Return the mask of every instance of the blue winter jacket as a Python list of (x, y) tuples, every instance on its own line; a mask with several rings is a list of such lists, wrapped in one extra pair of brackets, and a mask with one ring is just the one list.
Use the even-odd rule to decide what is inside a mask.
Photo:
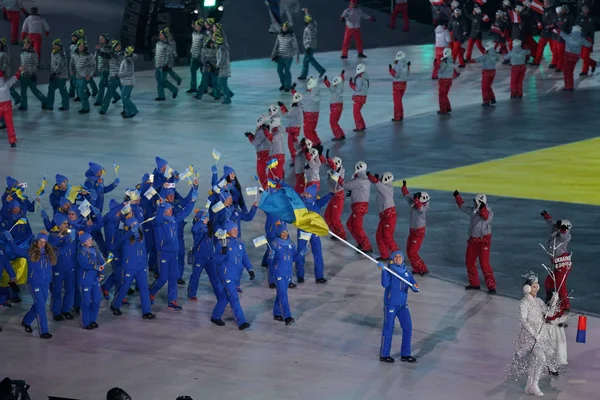
[(221, 280), (238, 280), (244, 268), (249, 271), (253, 269), (253, 268), (246, 251), (245, 244), (241, 239), (235, 238), (226, 238), (226, 246), (230, 248), (226, 255), (221, 254), (221, 250), (223, 247), (223, 240), (218, 240), (215, 248), (214, 259), (218, 275)]
[(192, 232), (194, 241), (192, 249), (195, 259), (209, 259), (214, 257), (214, 252), (213, 241), (210, 235), (208, 235), (208, 227), (199, 219), (192, 227)]
[(29, 249), (22, 249), (16, 246), (12, 239), (9, 244), (13, 253), (19, 257), (26, 258), (28, 263), (28, 284), (33, 285), (49, 285), (52, 280), (52, 266), (49, 258), (45, 253), (45, 249), (41, 249), (41, 255), (40, 260), (34, 262), (29, 258)]
[(108, 186), (104, 186), (104, 179), (93, 176), (87, 176), (87, 172), (86, 174), (87, 178), (83, 186), (88, 192), (95, 192), (96, 196), (95, 198), (87, 199), (91, 204), (102, 212), (104, 207), (104, 195), (111, 192), (118, 186), (118, 182), (114, 182)]
[(60, 205), (59, 203), (61, 198), (66, 196), (66, 190), (62, 190), (58, 188), (58, 185), (54, 185), (54, 186), (50, 195), (49, 196), (49, 201), (54, 212), (56, 212)]
[[(407, 303), (407, 294), (409, 286), (396, 277), (391, 274), (383, 268), (382, 272), (381, 283), (385, 289), (384, 300), (384, 305), (395, 306), (405, 306)], [(411, 272), (409, 272), (404, 263), (401, 265), (390, 263), (388, 267), (414, 285), (417, 284)], [(416, 292), (418, 289), (414, 287), (411, 289)]]
[(100, 272), (99, 268), (104, 264), (104, 260), (101, 254), (93, 247), (86, 247), (81, 244), (78, 246), (77, 261), (79, 265), (78, 280), (78, 284), (82, 286), (91, 286), (99, 284), (99, 276)]
[(231, 215), (230, 220), (234, 222), (238, 225), (238, 237), (241, 237), (242, 232), (241, 227), (241, 221), (245, 221), (247, 222), (252, 221), (256, 214), (258, 207), (253, 205), (249, 211), (245, 212), (238, 207), (234, 205), (233, 210)]
[(275, 228), (276, 224), (279, 220), (278, 218), (270, 214), (264, 213), (266, 214), (265, 229), (265, 235), (267, 239), (269, 242), (276, 238), (277, 236)]
[(297, 251), (296, 245), (289, 238), (285, 240), (279, 237), (274, 239), (270, 243), (270, 251), (269, 258), (272, 260), (269, 264), (269, 275), (276, 277), (293, 277), (293, 263), (301, 259), (301, 255), (299, 251)]
[(15, 224), (18, 220), (22, 218), (26, 218), (22, 208), (21, 214), (8, 213), (7, 215), (3, 216), (1, 225), (3, 230), (11, 231), (10, 232), (12, 236), (15, 241), (19, 241), (26, 238), (32, 236), (32, 231), (28, 221), (26, 224), (20, 224), (15, 226)]
[(15, 280), (16, 276), (11, 264), (10, 263), (9, 259), (7, 258), (3, 249), (0, 249), (0, 277), (2, 277), (3, 273), (5, 270), (11, 280)]
[(112, 209), (103, 217), (104, 233), (105, 242), (108, 250), (115, 251), (120, 251), (119, 243), (123, 232), (119, 229), (121, 220), (121, 216), (116, 214), (122, 209), (120, 207), (118, 208)]
[(178, 235), (178, 223), (182, 222), (189, 215), (193, 209), (194, 203), (190, 202), (185, 209), (179, 211), (173, 206), (173, 216), (169, 217), (164, 215), (164, 209), (159, 208), (155, 222), (155, 226), (154, 230), (155, 236), (155, 241), (157, 252), (161, 254), (177, 254), (179, 246)]
[(132, 272), (142, 270), (148, 266), (148, 257), (145, 243), (145, 239), (141, 236), (136, 240), (132, 231), (125, 231), (120, 239), (121, 258), (122, 262), (121, 265), (124, 271)]
[(53, 268), (53, 273), (60, 273), (74, 270), (77, 266), (77, 258), (78, 244), (77, 235), (73, 227), (71, 229), (73, 234), (60, 237), (59, 232), (57, 231), (51, 233), (48, 241), (55, 249), (57, 253), (57, 263)]

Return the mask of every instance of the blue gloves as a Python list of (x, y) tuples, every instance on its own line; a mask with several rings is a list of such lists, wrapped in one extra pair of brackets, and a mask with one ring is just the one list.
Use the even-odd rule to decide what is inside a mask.
[(2, 233), (4, 238), (9, 242), (11, 242), (13, 238), (12, 237), (11, 233), (9, 231), (5, 231)]
[(92, 212), (93, 214), (98, 216), (99, 214), (100, 216), (100, 210), (98, 208), (94, 207), (92, 207)]
[(116, 177), (113, 183), (114, 183), (115, 186), (118, 186), (120, 182), (120, 178), (118, 177)]
[(218, 172), (217, 166), (216, 165), (212, 165), (211, 167), (211, 171), (213, 174), (217, 174)]
[(378, 262), (377, 265), (381, 270), (383, 270), (385, 266), (382, 262)]
[(49, 217), (46, 211), (42, 209), (41, 214), (42, 218), (45, 220), (49, 220)]
[(275, 255), (276, 254), (272, 251), (270, 251), (268, 257), (270, 260), (274, 259)]
[(417, 284), (413, 284), (413, 286), (411, 288), (412, 291), (415, 292), (420, 292), (420, 289)]

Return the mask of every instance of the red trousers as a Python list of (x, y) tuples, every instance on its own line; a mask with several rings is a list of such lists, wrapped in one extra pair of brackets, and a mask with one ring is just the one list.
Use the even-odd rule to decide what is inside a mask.
[(317, 193), (320, 189), (320, 181), (309, 181), (308, 183), (307, 181), (306, 187), (312, 186), (313, 185), (317, 186)]
[(379, 214), (380, 219), (376, 233), (376, 241), (381, 257), (389, 260), (391, 252), (398, 251), (398, 247), (394, 239), (394, 234), (396, 223), (396, 211), (395, 207), (389, 207)]
[(408, 32), (409, 28), (408, 5), (407, 1), (406, 3), (402, 3), (396, 4), (392, 12), (390, 23), (390, 27), (395, 28), (398, 14), (402, 14), (403, 18), (403, 30)]
[(337, 138), (345, 137), (345, 134), (339, 123), (343, 110), (343, 103), (334, 103), (330, 105), (330, 126), (332, 130), (334, 137)]
[(557, 60), (556, 65), (556, 69), (560, 69), (561, 70), (563, 69), (563, 65), (565, 53), (565, 46), (566, 46), (565, 42), (561, 42), (563, 43), (557, 41), (556, 46)]
[(363, 228), (363, 220), (368, 211), (368, 202), (357, 202), (351, 204), (351, 213), (346, 223), (346, 226), (348, 230), (357, 243), (360, 249), (364, 251), (371, 251), (372, 247), (370, 242)]
[(299, 194), (303, 193), (305, 190), (306, 185), (306, 181), (305, 174), (301, 173), (303, 174), (295, 174), (295, 186), (294, 190)]
[(485, 104), (489, 103), (493, 100), (495, 100), (495, 95), (493, 91), (492, 86), (496, 73), (496, 69), (492, 70), (482, 70), (482, 81), (481, 86), (483, 102)]
[(552, 40), (547, 38), (541, 37), (539, 42), (537, 46), (537, 50), (535, 54), (534, 63), (535, 64), (540, 64), (542, 59), (544, 50), (547, 43), (549, 45), (553, 55), (552, 59), (554, 60), (554, 45)]
[(284, 180), (285, 155), (283, 154), (277, 154), (273, 156), (271, 156), (271, 158), (276, 158), (278, 161), (278, 165), (270, 170), (272, 175), (279, 180)]
[(419, 251), (422, 245), (425, 235), (425, 227), (421, 227), (423, 228), (410, 229), (409, 234), (407, 241), (407, 246), (406, 250), (407, 256), (412, 266), (413, 272), (418, 273), (427, 273), (428, 269), (426, 265), (420, 256)]
[(554, 269), (554, 275), (556, 280), (556, 284), (550, 275), (548, 275), (544, 282), (544, 286), (547, 291), (554, 290), (555, 286), (558, 291), (559, 299), (561, 302), (561, 309), (566, 310), (570, 310), (570, 302), (568, 298), (567, 281), (568, 276), (572, 268), (563, 267)]
[(396, 80), (393, 84), (393, 92), (394, 114), (394, 120), (402, 120), (404, 115), (403, 105), (402, 101), (404, 94), (406, 90), (407, 83), (406, 81), (402, 82)]
[(486, 286), (490, 290), (496, 290), (496, 285), (493, 270), (490, 261), (491, 234), (490, 234), (480, 238), (469, 237), (466, 254), (466, 265), (468, 276), (470, 286), (480, 286), (479, 276), (476, 262), (478, 257)]
[(436, 79), (438, 78), (438, 74), (439, 64), (443, 55), (443, 53), (444, 47), (435, 47), (435, 56), (432, 74), (432, 79)]
[(265, 151), (260, 151), (256, 153), (257, 159), (257, 174), (260, 183), (263, 189), (267, 189), (268, 183), (267, 172), (266, 172), (268, 160), (270, 159), (268, 150), (263, 150)]
[[(583, 64), (581, 72), (587, 74), (590, 67), (594, 70), (595, 70), (597, 63), (596, 61), (591, 58), (592, 47), (582, 47), (581, 53), (580, 55), (583, 61)], [(593, 43), (592, 37), (587, 39), (592, 43)]]
[(38, 56), (38, 60), (39, 62), (41, 56), (42, 38), (42, 34), (29, 33), (25, 35), (27, 36), (26, 37), (30, 39), (35, 52), (36, 52)]
[(292, 162), (293, 163), (295, 162), (296, 154), (295, 143), (298, 143), (298, 136), (299, 138), (301, 128), (299, 127), (287, 127), (286, 129), (286, 133), (288, 133), (288, 147), (289, 149)]
[(550, 47), (552, 52), (552, 56), (550, 64), (556, 66), (556, 65), (558, 61), (558, 42), (555, 40), (550, 40)]
[(526, 70), (526, 65), (515, 65), (511, 67), (511, 76), (510, 91), (512, 96), (523, 97), (523, 81), (525, 76)]
[(363, 52), (363, 46), (360, 28), (350, 28), (346, 27), (342, 47), (342, 56), (347, 56), (350, 45), (351, 38), (354, 37), (357, 50), (359, 54)]
[(317, 126), (319, 117), (319, 112), (304, 112), (303, 115), (304, 116), (303, 121), (304, 136), (313, 142), (313, 146), (320, 145), (321, 141), (316, 131)]
[(576, 65), (579, 59), (579, 54), (569, 52), (565, 52), (563, 64), (564, 89), (574, 89), (574, 73)]
[(471, 59), (473, 49), (474, 45), (476, 45), (481, 54), (485, 54), (485, 48), (483, 47), (481, 39), (475, 39), (469, 38), (468, 41), (466, 55), (466, 59)]
[(0, 102), (0, 116), (4, 121), (7, 130), (8, 140), (10, 144), (16, 143), (17, 140), (13, 121), (12, 102), (10, 101)]
[(356, 128), (358, 130), (362, 130), (366, 129), (365, 122), (362, 115), (361, 110), (367, 100), (367, 96), (359, 95), (353, 95), (352, 99), (354, 103), (353, 106), (353, 114), (355, 122)]
[(341, 217), (343, 212), (345, 196), (344, 191), (340, 191), (333, 196), (329, 202), (325, 211), (324, 218), (330, 230), (335, 234), (345, 240), (346, 238), (346, 234), (345, 230), (341, 221)]
[(530, 50), (530, 53), (533, 57), (533, 55), (537, 54), (538, 43), (535, 40), (532, 35), (528, 35), (523, 42), (524, 48)]
[(447, 113), (451, 111), (451, 105), (448, 96), (449, 91), (452, 85), (452, 79), (448, 78), (442, 78), (438, 80), (438, 92), (440, 112), (443, 113)]
[(11, 41), (14, 45), (14, 43), (18, 43), (19, 35), (20, 15), (21, 11), (6, 11), (7, 17), (11, 24)]
[(463, 56), (464, 52), (464, 50), (462, 47), (462, 43), (457, 41), (455, 41), (451, 43), (452, 47), (452, 56), (454, 63), (458, 57), (459, 63), (461, 65), (465, 65), (465, 61)]

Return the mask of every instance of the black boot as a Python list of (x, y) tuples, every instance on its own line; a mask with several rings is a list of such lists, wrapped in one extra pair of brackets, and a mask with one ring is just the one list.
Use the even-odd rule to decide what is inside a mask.
[(244, 323), (243, 324), (239, 326), (239, 330), (241, 331), (246, 329), (250, 327), (251, 326), (250, 323), (246, 322)]
[(225, 324), (221, 319), (217, 319), (211, 318), (211, 322), (218, 326), (224, 326)]
[(41, 333), (40, 338), (45, 339), (50, 339), (54, 336), (48, 332), (43, 334), (42, 335)]
[(318, 284), (322, 284), (327, 283), (327, 279), (323, 278), (318, 278), (320, 279), (316, 279), (316, 283)]
[(277, 315), (272, 318), (276, 321), (284, 321), (284, 320), (282, 316)]
[(135, 294), (135, 290), (130, 288), (129, 287), (127, 294), (129, 296), (131, 296)]
[(181, 286), (181, 285), (185, 285), (187, 283), (182, 279), (178, 279), (177, 282), (177, 284)]
[(304, 281), (304, 277), (298, 277), (298, 278), (297, 280), (299, 284), (306, 282)]
[(488, 292), (488, 294), (493, 295), (497, 294), (496, 293), (496, 289), (489, 289)]
[(92, 330), (95, 328), (90, 324), (84, 327), (83, 328), (83, 329), (88, 330)]
[(146, 313), (144, 314), (143, 314), (142, 318), (146, 320), (151, 320), (156, 318), (156, 316), (154, 314), (150, 313)]
[(292, 282), (290, 282), (288, 286), (288, 288), (293, 289), (297, 287), (297, 285)]
[(32, 327), (31, 326), (26, 324), (22, 321), (21, 324), (22, 328), (23, 326), (24, 328), (27, 333), (32, 333), (33, 331)]
[(394, 363), (395, 361), (395, 359), (390, 356), (386, 356), (388, 357), (380, 357), (380, 362), (389, 363)]
[(91, 322), (91, 324), (90, 324), (94, 329), (99, 328), (99, 324), (96, 322)]
[(59, 321), (64, 321), (64, 317), (60, 314), (53, 316), (54, 321), (61, 322)]
[(276, 284), (274, 283), (270, 283), (269, 286), (270, 289), (274, 289), (276, 288)]
[(415, 358), (411, 356), (401, 356), (401, 360), (402, 362), (415, 363), (417, 362), (416, 358)]
[(190, 88), (190, 89), (185, 92), (188, 93), (196, 93), (197, 91), (197, 89), (194, 89)]
[(73, 315), (68, 312), (64, 312), (66, 313), (62, 313), (62, 316), (67, 320), (72, 320), (74, 319)]
[(116, 308), (111, 305), (110, 308), (113, 314), (113, 315), (117, 316), (121, 316), (122, 314), (122, 313), (119, 308)]
[(469, 285), (465, 287), (465, 290), (480, 290), (480, 286), (473, 286)]
[(294, 318), (290, 317), (285, 319), (285, 325), (288, 326), (294, 323), (295, 322)]

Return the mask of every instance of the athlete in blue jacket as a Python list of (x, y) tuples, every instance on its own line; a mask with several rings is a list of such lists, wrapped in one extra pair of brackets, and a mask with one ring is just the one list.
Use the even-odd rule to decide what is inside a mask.
[(54, 212), (58, 209), (60, 205), (59, 203), (60, 199), (68, 195), (66, 191), (68, 187), (68, 178), (65, 176), (60, 174), (56, 174), (55, 179), (56, 177), (56, 184), (54, 185), (50, 195), (49, 196), (49, 201), (51, 205)]
[(54, 321), (72, 320), (73, 316), (70, 312), (74, 305), (74, 296), (76, 288), (75, 275), (75, 269), (77, 265), (77, 250), (78, 242), (76, 229), (69, 225), (69, 221), (68, 216), (61, 213), (56, 215), (54, 218), (55, 227), (49, 237), (49, 241), (58, 253), (57, 263), (53, 267), (53, 272), (51, 289), (52, 299), (51, 307)]
[[(412, 323), (410, 314), (407, 303), (409, 285), (405, 283), (385, 270), (382, 263), (377, 263), (382, 271), (381, 284), (385, 288), (384, 301), (384, 319), (380, 352), (380, 362), (393, 363), (395, 360), (390, 355), (395, 319), (399, 320), (402, 330), (401, 361), (412, 363), (416, 362), (416, 358), (411, 356), (411, 347)], [(420, 290), (413, 276), (408, 270), (404, 262), (404, 255), (401, 251), (396, 251), (391, 254), (391, 260), (388, 267), (414, 285), (410, 287), (413, 292), (419, 292)]]
[[(145, 220), (155, 216), (157, 208), (158, 193), (150, 197), (150, 195), (146, 196), (147, 191), (152, 187), (154, 180), (150, 178), (150, 174), (146, 173), (142, 178), (141, 184), (139, 186), (139, 190), (141, 195), (140, 202), (140, 206), (143, 210)], [(154, 239), (154, 219), (143, 224), (144, 235), (144, 239), (149, 257), (148, 263), (149, 263), (149, 270), (158, 273), (158, 262), (156, 249)]]
[[(0, 278), (5, 270), (7, 274), (11, 283), (15, 283), (16, 279), (16, 275), (5, 253), (3, 248), (0, 247)], [(12, 307), (7, 301), (10, 295), (11, 291), (10, 287), (2, 288), (0, 286), (0, 306)], [(1, 326), (0, 329), (1, 332)]]
[(270, 242), (270, 255), (269, 276), (273, 278), (276, 285), (277, 293), (273, 309), (274, 319), (278, 321), (285, 321), (286, 326), (292, 324), (294, 320), (291, 315), (287, 292), (289, 284), (291, 281), (293, 273), (293, 263), (299, 258), (304, 256), (304, 253), (297, 252), (295, 244), (290, 239), (286, 223), (280, 223), (275, 226), (275, 232), (277, 237)]
[(146, 247), (144, 241), (145, 238), (139, 222), (134, 218), (128, 218), (125, 222), (125, 230), (119, 239), (120, 252), (122, 259), (121, 265), (123, 277), (123, 282), (110, 308), (114, 315), (118, 316), (122, 315), (120, 308), (134, 279), (139, 290), (143, 319), (154, 319), (155, 315), (151, 313), (151, 306), (150, 293), (148, 283), (148, 263)]
[(109, 203), (109, 209), (103, 218), (105, 242), (106, 246), (108, 252), (113, 254), (114, 258), (111, 263), (112, 268), (112, 272), (101, 287), (102, 292), (105, 299), (109, 301), (110, 295), (110, 290), (115, 286), (115, 297), (118, 292), (122, 283), (123, 276), (121, 266), (122, 259), (121, 254), (121, 247), (120, 247), (122, 232), (120, 225), (122, 221), (122, 212), (123, 205), (112, 198)]
[(96, 321), (100, 309), (101, 299), (100, 281), (102, 280), (105, 260), (93, 245), (93, 240), (91, 234), (87, 233), (82, 233), (79, 238), (80, 244), (78, 247), (77, 260), (80, 266), (78, 279), (79, 289), (81, 293), (81, 315), (83, 328), (87, 330), (92, 330), (99, 327)]
[[(229, 303), (240, 331), (249, 328), (250, 324), (246, 322), (244, 314), (240, 304), (237, 288), (237, 283), (244, 268), (247, 269), (251, 280), (255, 279), (255, 274), (247, 254), (244, 242), (237, 238), (238, 229), (236, 223), (232, 221), (227, 221), (224, 226), (228, 236), (225, 244), (219, 239), (215, 247), (215, 263), (217, 267), (217, 272), (225, 291)], [(221, 319), (225, 307), (219, 308), (222, 305), (218, 302), (213, 312), (212, 322), (218, 325), (225, 325)]]

